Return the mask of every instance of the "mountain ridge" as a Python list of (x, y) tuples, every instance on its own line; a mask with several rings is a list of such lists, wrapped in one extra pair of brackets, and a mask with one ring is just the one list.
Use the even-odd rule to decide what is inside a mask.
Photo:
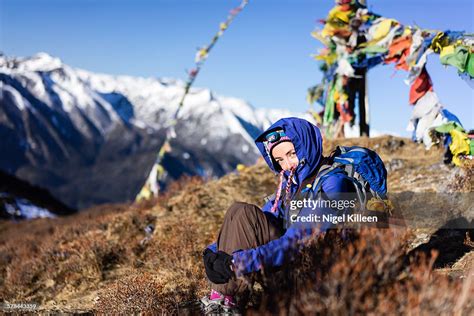
[[(97, 74), (65, 64), (58, 58), (42, 53), (26, 58), (0, 56), (0, 136), (5, 140), (0, 146), (0, 150), (6, 153), (0, 160), (1, 169), (33, 184), (44, 186), (57, 198), (73, 208), (83, 208), (102, 203), (121, 202), (133, 199), (145, 181), (153, 165), (157, 152), (164, 140), (167, 127), (177, 107), (185, 86), (183, 81), (167, 78), (150, 78)], [(282, 110), (256, 109), (246, 101), (233, 97), (221, 96), (206, 88), (191, 88), (178, 117), (175, 129), (177, 136), (171, 140), (172, 151), (165, 158), (166, 184), (182, 175), (198, 175), (207, 178), (219, 177), (235, 169), (237, 164), (253, 164), (260, 155), (253, 143), (253, 137), (279, 118), (285, 116), (298, 116), (311, 119), (310, 115)]]

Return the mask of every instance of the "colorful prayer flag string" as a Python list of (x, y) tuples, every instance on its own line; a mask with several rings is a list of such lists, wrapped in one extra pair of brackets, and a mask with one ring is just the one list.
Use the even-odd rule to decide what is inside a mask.
[(199, 49), (196, 54), (195, 59), (195, 65), (188, 73), (188, 78), (185, 85), (183, 94), (180, 100), (177, 108), (173, 116), (168, 123), (166, 127), (167, 129), (165, 140), (158, 153), (153, 167), (145, 183), (136, 198), (137, 201), (144, 199), (149, 199), (153, 197), (157, 197), (159, 192), (159, 182), (164, 178), (165, 172), (162, 162), (165, 154), (171, 150), (170, 140), (176, 137), (175, 127), (177, 123), (179, 114), (184, 104), (185, 98), (189, 93), (191, 87), (208, 57), (210, 52), (220, 38), (228, 28), (237, 15), (247, 6), (249, 0), (243, 0), (238, 7), (233, 8), (229, 13), (226, 20), (219, 25), (219, 29), (209, 44)]
[[(433, 131), (436, 127), (449, 121), (454, 115), (446, 116), (435, 92), (426, 66), (427, 56), (431, 54), (438, 54), (441, 64), (457, 68), (459, 75), (471, 85), (474, 81), (474, 36), (465, 32), (431, 30), (403, 25), (396, 20), (383, 17), (368, 10), (364, 1), (354, 0), (339, 0), (322, 22), (324, 26), (322, 30), (313, 31), (311, 35), (320, 41), (324, 46), (314, 58), (320, 62), (324, 77), (320, 84), (308, 89), (307, 101), (311, 104), (317, 102), (323, 106), (324, 111), (316, 115), (322, 118), (321, 128), (326, 137), (345, 136), (341, 126), (354, 123), (354, 115), (355, 100), (358, 99), (360, 109), (366, 110), (359, 113), (365, 126), (360, 126), (361, 136), (364, 129), (368, 136), (368, 111), (366, 87), (366, 72), (377, 65), (393, 63), (396, 69), (408, 71), (407, 84), (411, 85), (409, 103), (415, 105), (410, 125), (414, 141), (424, 142), (427, 147), (439, 141), (435, 139)], [(466, 129), (463, 140), (468, 140)], [(460, 160), (452, 159), (456, 164)], [(461, 152), (466, 156), (466, 149)]]

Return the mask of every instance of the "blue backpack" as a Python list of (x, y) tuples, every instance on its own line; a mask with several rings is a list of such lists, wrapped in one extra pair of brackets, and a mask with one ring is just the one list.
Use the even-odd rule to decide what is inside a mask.
[(313, 192), (318, 193), (321, 191), (322, 182), (328, 177), (339, 169), (343, 169), (349, 178), (354, 183), (361, 207), (366, 209), (368, 200), (373, 198), (384, 203), (387, 198), (387, 172), (383, 162), (377, 153), (369, 149), (357, 146), (348, 147), (342, 146), (338, 146), (331, 156), (333, 163), (330, 165), (323, 165), (313, 183)]

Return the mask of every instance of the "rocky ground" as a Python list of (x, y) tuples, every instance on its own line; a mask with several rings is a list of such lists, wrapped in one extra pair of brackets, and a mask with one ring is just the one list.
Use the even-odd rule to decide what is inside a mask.
[[(203, 248), (214, 240), (226, 209), (236, 200), (262, 205), (264, 196), (272, 193), (276, 185), (276, 179), (262, 161), (217, 180), (205, 182), (197, 178), (185, 179), (174, 184), (157, 200), (139, 204), (105, 205), (93, 208), (72, 216), (15, 223), (0, 221), (0, 302), (13, 304), (33, 302), (40, 311), (124, 313), (144, 312), (149, 313), (165, 312), (175, 314), (186, 310), (187, 304), (209, 291), (200, 258)], [(315, 241), (300, 275), (304, 280), (304, 291), (297, 295), (284, 290), (270, 299), (260, 292), (250, 311), (269, 311), (272, 305), (282, 314), (383, 312), (404, 313), (411, 311), (438, 314), (448, 312), (467, 314), (474, 312), (473, 303), (468, 298), (474, 294), (474, 234), (472, 229), (474, 221), (472, 164), (459, 168), (442, 164), (442, 148), (434, 148), (429, 151), (407, 139), (392, 137), (380, 137), (330, 141), (326, 144), (327, 152), (336, 145), (359, 145), (374, 149), (381, 155), (389, 172), (389, 191), (396, 204), (401, 206), (408, 227), (362, 232), (353, 245), (337, 247), (321, 238)], [(416, 203), (434, 206), (420, 212)], [(420, 225), (417, 221), (421, 215), (432, 218)], [(326, 258), (328, 251), (332, 260), (321, 259), (315, 266), (314, 258)], [(286, 304), (274, 304), (277, 299)]]

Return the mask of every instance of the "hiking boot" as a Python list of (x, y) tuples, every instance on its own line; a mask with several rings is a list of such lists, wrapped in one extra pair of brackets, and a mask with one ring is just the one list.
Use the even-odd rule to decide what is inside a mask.
[(223, 311), (222, 307), (223, 305), (223, 299), (218, 300), (216, 299), (212, 299), (208, 296), (207, 295), (200, 299), (201, 305), (201, 309), (204, 315), (220, 315)]
[(204, 297), (200, 299), (202, 312), (206, 315), (242, 315), (233, 297), (228, 295), (224, 295), (212, 289), (210, 295)]

